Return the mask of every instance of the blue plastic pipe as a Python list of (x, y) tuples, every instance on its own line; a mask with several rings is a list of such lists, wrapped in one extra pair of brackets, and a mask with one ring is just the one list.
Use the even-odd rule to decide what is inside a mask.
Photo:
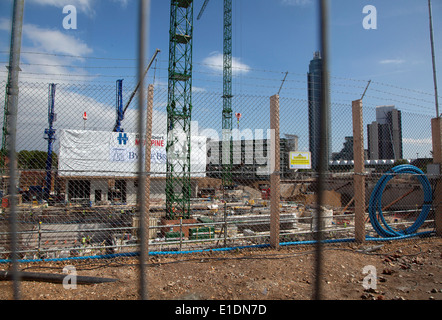
[[(431, 208), (432, 202), (432, 191), (430, 183), (428, 179), (420, 169), (411, 165), (400, 165), (391, 169), (383, 176), (379, 180), (371, 194), (368, 211), (371, 224), (377, 233), (382, 237), (388, 238), (395, 237), (399, 237), (416, 234), (416, 232), (422, 225), (426, 219)], [(398, 174), (415, 174), (423, 187), (424, 197), (424, 203), (420, 214), (414, 223), (409, 227), (401, 231), (395, 230), (388, 225), (382, 213), (382, 196), (388, 181), (395, 177)]]
[[(19, 260), (20, 263), (41, 262), (57, 262), (75, 260), (90, 260), (111, 259), (121, 257), (135, 257), (139, 255), (139, 252), (129, 252), (127, 253), (120, 253), (100, 255), (59, 258), (37, 259), (23, 259)], [(153, 251), (149, 252), (149, 255), (169, 255), (190, 254), (208, 252), (224, 252), (244, 249), (248, 248), (252, 249), (261, 248), (270, 248), (270, 244), (257, 244), (259, 245), (254, 245), (206, 249), (182, 251)], [(425, 235), (429, 236), (434, 232), (423, 232), (421, 233), (384, 238), (370, 237), (366, 237), (366, 241), (383, 241), (400, 240)], [(283, 242), (279, 244), (281, 246), (308, 245), (315, 244), (317, 240), (302, 240), (301, 241)], [(354, 242), (355, 238), (344, 238), (342, 239), (328, 239), (321, 241), (324, 243), (343, 243)], [(11, 263), (11, 259), (0, 259), (0, 264)]]

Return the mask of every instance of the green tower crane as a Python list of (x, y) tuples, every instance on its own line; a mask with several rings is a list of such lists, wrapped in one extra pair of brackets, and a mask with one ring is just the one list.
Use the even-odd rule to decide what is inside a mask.
[[(225, 188), (233, 185), (232, 175), (233, 161), (233, 151), (232, 128), (233, 124), (232, 101), (232, 18), (232, 0), (224, 0), (223, 19), (223, 90), (222, 129), (222, 177), (223, 187)], [(205, 0), (197, 19), (200, 19), (206, 7), (209, 0)]]
[(222, 165), (223, 171), (222, 179), (224, 188), (232, 185), (233, 150), (232, 131), (233, 120), (232, 115), (232, 37), (232, 0), (224, 0), (224, 7), (223, 50), (223, 102), (222, 119), (223, 143), (228, 148), (229, 152), (223, 154), (227, 154), (225, 160), (226, 165)]
[(166, 219), (190, 218), (190, 208), (191, 186), (190, 178), (191, 126), (192, 96), (192, 58), (193, 36), (193, 0), (171, 0), (170, 15), (169, 44), (168, 91), (167, 118), (167, 140), (166, 151), (167, 155), (166, 174)]

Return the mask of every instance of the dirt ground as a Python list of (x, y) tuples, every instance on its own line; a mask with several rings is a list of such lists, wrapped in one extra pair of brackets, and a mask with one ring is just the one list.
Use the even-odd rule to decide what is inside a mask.
[[(265, 249), (241, 250), (225, 253), (214, 252), (194, 255), (154, 256), (150, 258), (148, 268), (148, 292), (150, 300), (308, 300), (312, 298), (315, 283), (314, 272), (315, 261), (314, 246), (283, 246), (279, 250)], [(363, 244), (347, 243), (325, 245), (321, 284), (323, 293), (322, 298), (329, 300), (442, 300), (442, 238), (428, 238), (389, 242), (372, 242)], [(137, 258), (119, 258), (110, 260), (68, 261), (52, 263), (47, 262), (22, 264), (20, 268), (25, 272), (54, 273), (63, 274), (63, 268), (68, 265), (74, 266), (78, 276), (89, 276), (111, 278), (118, 280), (111, 283), (77, 284), (77, 288), (65, 289), (62, 283), (56, 283), (32, 281), (22, 281), (20, 285), (21, 299), (27, 300), (139, 300), (139, 271)], [(13, 298), (11, 281), (0, 281), (0, 300), (9, 300)], [(9, 265), (0, 265), (0, 270), (7, 270)], [(371, 266), (371, 272), (364, 272), (365, 266)], [(372, 287), (364, 288), (364, 284)], [(372, 281), (375, 275), (377, 281)]]

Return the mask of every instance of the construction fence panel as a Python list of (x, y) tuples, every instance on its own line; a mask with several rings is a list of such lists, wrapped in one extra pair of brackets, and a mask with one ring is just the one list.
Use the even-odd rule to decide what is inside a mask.
[[(63, 258), (109, 254), (132, 254), (139, 250), (138, 164), (145, 156), (138, 151), (141, 143), (150, 154), (150, 171), (142, 173), (148, 178), (149, 253), (189, 252), (260, 245), (269, 246), (271, 225), (270, 200), (272, 192), (270, 174), (279, 172), (279, 243), (286, 243), (313, 240), (315, 231), (323, 231), (325, 239), (355, 239), (352, 101), (331, 104), (328, 131), (329, 155), (321, 223), (317, 220), (317, 149), (310, 147), (318, 144), (318, 118), (314, 108), (306, 99), (280, 97), (280, 168), (272, 168), (272, 131), (270, 127), (270, 96), (237, 94), (232, 98), (231, 141), (223, 141), (222, 110), (223, 94), (201, 90), (193, 91), (190, 148), (177, 150), (177, 155), (190, 155), (190, 217), (168, 216), (166, 205), (167, 194), (168, 88), (157, 84), (153, 89), (152, 122), (145, 123), (152, 137), (150, 142), (139, 137), (137, 123), (137, 96), (126, 106), (135, 87), (135, 82), (112, 84), (21, 82), (18, 113), (17, 144), (19, 187), (17, 214), (18, 219), (19, 253), (21, 259)], [(395, 175), (385, 187), (381, 200), (383, 215), (376, 218), (386, 220), (396, 230), (405, 230), (421, 218), (421, 212), (427, 203), (425, 191), (419, 176), (429, 180), (432, 187), (441, 174), (431, 172), (431, 116), (388, 107), (381, 112), (377, 105), (363, 105), (366, 199), (365, 229), (368, 237), (381, 237), (373, 227), (368, 213), (369, 201), (378, 181), (386, 174)], [(0, 217), (0, 257), (7, 260), (10, 256), (8, 223), (9, 213), (7, 189), (9, 182), (6, 161), (2, 169), (2, 209)], [(409, 164), (421, 169), (423, 174), (393, 174), (388, 171), (399, 164)], [(434, 231), (433, 212), (431, 208), (418, 230)], [(230, 167), (231, 185), (223, 185), (226, 162)], [(149, 95), (146, 87), (142, 94)]]

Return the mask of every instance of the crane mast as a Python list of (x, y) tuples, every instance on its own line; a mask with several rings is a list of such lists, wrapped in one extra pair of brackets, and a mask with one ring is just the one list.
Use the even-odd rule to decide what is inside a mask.
[[(167, 116), (167, 141), (166, 150), (167, 156), (166, 171), (166, 219), (190, 218), (191, 180), (190, 182), (191, 125), (192, 99), (192, 62), (193, 40), (193, 0), (171, 0), (170, 15), (169, 42), (168, 91)], [(232, 23), (232, 0), (224, 0), (223, 57), (223, 92), (222, 127), (223, 145), (222, 168), (222, 179), (224, 187), (232, 185), (233, 150), (232, 131)], [(197, 19), (201, 17), (209, 0), (205, 0)]]
[[(224, 0), (223, 5), (223, 89), (222, 128), (222, 179), (223, 187), (228, 187), (233, 185), (232, 175), (233, 161), (233, 147), (232, 132), (233, 124), (232, 101), (232, 18), (232, 0)], [(197, 19), (200, 19), (208, 4), (209, 0), (205, 0), (199, 13)]]
[[(123, 80), (121, 79), (116, 81), (116, 90), (117, 94), (116, 101), (116, 121), (114, 127), (113, 132), (124, 132), (124, 130), (121, 126), (123, 119), (124, 121), (124, 116), (129, 106), (136, 94), (139, 89), (141, 84), (141, 79), (137, 84), (131, 95), (123, 108), (123, 99), (122, 95), (123, 89)], [(152, 64), (160, 50), (157, 48), (142, 76), (144, 78), (147, 74)]]
[(223, 95), (222, 126), (223, 144), (222, 148), (223, 152), (222, 159), (222, 178), (223, 186), (227, 187), (232, 185), (233, 150), (232, 131), (232, 75), (232, 0), (224, 0), (223, 39)]
[(186, 218), (190, 217), (191, 184), (190, 179), (190, 159), (191, 145), (190, 141), (192, 102), (192, 58), (193, 36), (193, 0), (171, 0), (170, 15), (168, 85), (167, 122), (167, 140), (166, 151), (167, 155), (166, 172), (166, 219)]
[(116, 81), (116, 122), (114, 127), (113, 132), (122, 132), (124, 131), (122, 127), (121, 128), (121, 123), (124, 119), (123, 100), (122, 96), (123, 86), (123, 81), (124, 80), (120, 79)]
[(55, 140), (55, 135), (56, 131), (53, 127), (53, 123), (56, 121), (55, 106), (55, 98), (56, 84), (52, 83), (49, 86), (49, 92), (48, 115), (48, 122), (49, 128), (46, 128), (44, 132), (45, 134), (45, 138), (48, 142), (47, 160), (46, 161), (45, 194), (46, 198), (49, 198), (50, 192), (51, 190), (52, 178), (53, 144)]

